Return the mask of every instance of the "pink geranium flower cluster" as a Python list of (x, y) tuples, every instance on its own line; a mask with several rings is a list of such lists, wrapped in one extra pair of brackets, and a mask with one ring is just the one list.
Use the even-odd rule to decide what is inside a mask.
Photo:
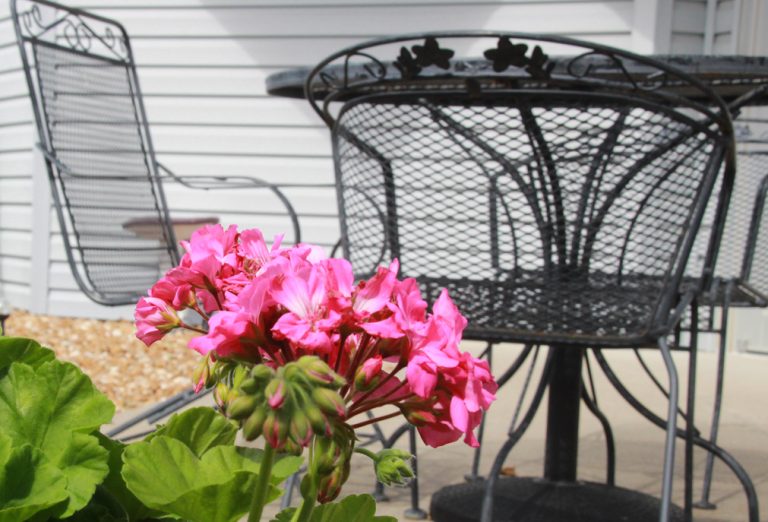
[[(473, 432), (493, 400), (497, 387), (486, 362), (458, 350), (466, 320), (444, 290), (434, 304), (430, 314), (414, 279), (399, 280), (396, 260), (369, 279), (355, 283), (350, 263), (346, 259), (327, 258), (319, 247), (301, 244), (290, 248), (281, 248), (279, 236), (269, 248), (258, 229), (240, 231), (234, 226), (209, 225), (196, 231), (189, 242), (181, 242), (186, 251), (179, 265), (168, 271), (136, 305), (137, 336), (149, 346), (174, 328), (188, 328), (202, 333), (188, 343), (192, 349), (211, 360), (230, 359), (277, 368), (308, 354), (318, 356), (347, 381), (341, 392), (346, 405), (345, 422), (360, 414), (389, 405), (397, 409), (386, 417), (401, 413), (417, 427), (426, 444), (436, 447), (462, 438), (472, 447), (478, 444)], [(177, 312), (192, 308), (204, 317), (208, 329), (186, 325)], [(368, 424), (368, 419), (351, 427)]]

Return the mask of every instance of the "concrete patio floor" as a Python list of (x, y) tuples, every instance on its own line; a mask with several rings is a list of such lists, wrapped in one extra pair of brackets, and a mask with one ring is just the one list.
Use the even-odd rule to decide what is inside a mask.
[[(761, 522), (768, 518), (768, 356), (744, 353), (730, 353), (727, 361), (725, 389), (719, 443), (743, 465), (754, 482), (762, 509)], [(612, 424), (616, 445), (616, 485), (659, 496), (664, 433), (631, 408), (610, 385), (597, 367), (592, 366), (600, 407)], [(430, 496), (440, 487), (461, 481), (470, 468), (473, 451), (459, 442), (437, 449), (418, 446), (418, 460), (421, 509), (428, 511)], [(699, 522), (743, 522), (747, 520), (746, 500), (739, 483), (725, 465), (716, 461), (710, 500), (718, 506), (715, 510), (694, 510), (694, 521)], [(490, 411), (482, 453), (481, 473), (487, 472), (495, 452), (503, 442), (521, 392), (526, 366), (499, 392), (497, 401)], [(600, 425), (587, 409), (582, 407), (578, 469), (579, 479), (605, 482), (605, 441)], [(546, 412), (546, 399), (526, 434), (509, 455), (505, 466), (514, 469), (517, 476), (542, 476)], [(665, 413), (665, 399), (642, 370), (633, 353), (624, 349), (607, 353), (608, 360), (630, 390), (658, 414)], [(700, 352), (697, 385), (696, 423), (703, 433), (708, 433), (712, 411), (716, 354)], [(371, 492), (373, 474), (369, 459), (355, 454), (351, 476), (342, 494)], [(379, 503), (377, 513), (391, 515), (402, 520), (410, 502), (410, 488), (387, 488), (388, 501)], [(499, 345), (494, 352), (494, 368), (497, 375), (511, 362), (521, 349), (518, 345)], [(674, 492), (674, 501), (681, 506), (683, 491), (683, 445), (681, 440), (677, 445)], [(705, 453), (697, 449), (695, 453), (695, 471), (694, 500), (700, 499)], [(658, 351), (648, 350), (644, 354), (648, 364), (665, 383), (663, 364)], [(684, 391), (688, 355), (676, 352), (675, 357)], [(384, 433), (389, 433), (399, 425), (389, 420), (383, 424)], [(477, 343), (465, 342), (465, 348), (476, 353), (483, 347)], [(542, 351), (535, 371), (540, 369), (546, 353)], [(406, 448), (407, 439), (397, 445)], [(267, 514), (277, 512), (275, 506)]]

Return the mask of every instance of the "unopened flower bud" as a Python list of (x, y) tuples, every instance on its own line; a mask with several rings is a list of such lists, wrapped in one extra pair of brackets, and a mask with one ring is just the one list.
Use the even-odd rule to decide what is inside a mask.
[(360, 391), (368, 391), (376, 386), (380, 380), (379, 377), (382, 366), (382, 360), (381, 356), (376, 356), (365, 361), (357, 370), (354, 378), (355, 388)]
[(257, 407), (257, 399), (252, 395), (246, 395), (244, 396), (240, 396), (234, 399), (227, 407), (227, 416), (233, 419), (240, 420), (250, 416)]
[(193, 381), (195, 384), (195, 393), (199, 393), (203, 388), (212, 386), (214, 381), (211, 377), (210, 364), (210, 359), (207, 355), (203, 357), (193, 373)]
[(295, 442), (301, 446), (305, 446), (309, 443), (312, 433), (310, 422), (304, 413), (298, 410), (293, 413), (290, 426), (290, 436)]
[(280, 409), (285, 402), (286, 396), (286, 385), (284, 379), (277, 378), (270, 381), (265, 390), (265, 396), (269, 405), (273, 409)]
[(266, 409), (262, 407), (258, 407), (254, 411), (243, 424), (243, 435), (246, 440), (250, 441), (259, 437), (262, 433), (263, 425), (267, 415)]
[(315, 388), (312, 392), (312, 398), (320, 409), (326, 414), (331, 415), (344, 416), (346, 413), (346, 407), (344, 401), (337, 391), (327, 388)]
[(222, 382), (218, 382), (214, 389), (214, 399), (218, 407), (224, 412), (226, 412), (227, 406), (229, 400), (234, 398), (232, 391), (226, 384)]
[(289, 424), (280, 414), (280, 412), (273, 410), (268, 411), (262, 429), (263, 435), (268, 443), (275, 449), (281, 449), (286, 439), (288, 432)]
[(322, 360), (316, 356), (303, 356), (296, 363), (303, 369), (306, 376), (310, 382), (331, 387), (337, 389), (342, 387), (346, 382), (343, 378), (335, 372)]
[(308, 405), (304, 408), (303, 412), (310, 424), (314, 433), (321, 435), (326, 435), (330, 434), (330, 426), (326, 418), (318, 407), (314, 405)]
[(386, 449), (379, 452), (374, 464), (376, 476), (378, 481), (387, 486), (394, 485), (405, 485), (415, 476), (408, 462), (412, 459), (412, 455), (405, 451), (397, 449)]
[(427, 424), (432, 424), (436, 422), (436, 417), (432, 413), (425, 411), (407, 410), (403, 412), (407, 421), (414, 426), (418, 427), (423, 426)]
[(240, 386), (242, 391), (247, 394), (253, 394), (259, 391), (260, 387), (256, 380), (251, 377), (247, 377), (249, 378), (244, 379)]
[(253, 367), (251, 371), (251, 376), (255, 381), (263, 383), (268, 381), (272, 379), (275, 373), (273, 369), (263, 364), (260, 364)]

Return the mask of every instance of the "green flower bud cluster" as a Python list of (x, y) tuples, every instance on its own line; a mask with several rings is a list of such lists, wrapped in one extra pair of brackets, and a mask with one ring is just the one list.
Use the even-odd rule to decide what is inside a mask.
[(237, 389), (231, 390), (225, 413), (230, 417), (240, 421), (245, 440), (253, 440), (263, 435), (270, 445), (279, 450), (299, 453), (308, 445), (313, 435), (330, 436), (333, 432), (334, 421), (346, 417), (346, 405), (338, 391), (345, 384), (345, 380), (335, 373), (325, 362), (314, 356), (305, 356), (295, 361), (274, 369), (262, 364), (252, 367), (238, 383)]
[(387, 486), (395, 485), (399, 485), (403, 486), (408, 484), (415, 475), (410, 465), (410, 460), (414, 457), (406, 451), (397, 449), (384, 449), (379, 452), (374, 462), (376, 476), (378, 481)]
[(339, 425), (335, 431), (333, 437), (318, 437), (315, 442), (314, 451), (314, 456), (312, 464), (314, 473), (308, 473), (302, 483), (302, 495), (307, 487), (310, 480), (317, 480), (317, 501), (321, 503), (330, 502), (337, 498), (343, 485), (349, 477), (351, 456), (354, 450), (354, 444), (355, 440), (354, 433), (348, 425)]

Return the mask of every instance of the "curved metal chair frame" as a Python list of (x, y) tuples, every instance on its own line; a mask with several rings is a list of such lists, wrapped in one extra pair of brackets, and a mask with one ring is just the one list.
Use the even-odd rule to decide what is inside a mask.
[[(156, 158), (129, 37), (124, 27), (117, 21), (45, 0), (13, 0), (10, 6), (38, 132), (40, 150), (44, 156), (68, 262), (78, 286), (92, 300), (105, 306), (134, 304), (168, 267), (179, 262), (174, 226), (180, 221), (171, 219), (163, 185), (173, 183), (200, 190), (256, 188), (269, 190), (284, 208), (293, 232), (293, 242), (301, 241), (297, 214), (281, 189), (291, 185), (274, 185), (253, 177), (239, 176), (180, 177), (158, 162)], [(149, 222), (155, 237), (142, 237), (131, 230), (131, 221)]]
[[(727, 105), (705, 83), (665, 63), (609, 47), (561, 37), (499, 32), (440, 32), (378, 39), (343, 49), (317, 64), (305, 82), (305, 98), (332, 131), (343, 250), (359, 272), (371, 271), (389, 257), (400, 257), (402, 275), (418, 278), (432, 299), (446, 286), (469, 320), (466, 338), (556, 345), (539, 388), (550, 385), (550, 406), (562, 389), (564, 358), (579, 367), (586, 348), (659, 346), (670, 380), (660, 521), (668, 521), (678, 402), (677, 375), (666, 340), (701, 287), (709, 287), (733, 181), (733, 132)], [(722, 175), (715, 220), (698, 288), (690, 288), (681, 298), (677, 290), (719, 170)], [(667, 182), (681, 174), (698, 188), (676, 203), (686, 211), (663, 223), (650, 217), (658, 212), (657, 200), (672, 197)], [(645, 272), (632, 263), (650, 255), (639, 246), (648, 230), (676, 231), (666, 237), (665, 262)], [(490, 521), (497, 469), (541, 400), (541, 392), (498, 456), (486, 485), (482, 520)], [(454, 47), (476, 50), (487, 40), (485, 60), (454, 60)], [(623, 227), (612, 250), (601, 242), (601, 233), (613, 226)], [(584, 166), (577, 181), (558, 169), (558, 161)], [(554, 47), (565, 55), (576, 48), (576, 55), (550, 59), (538, 44)], [(648, 299), (639, 306), (621, 292), (628, 287)], [(640, 121), (652, 127), (663, 120), (664, 131), (642, 135)], [(612, 298), (595, 303), (599, 292), (590, 293), (590, 283)], [(469, 216), (463, 197), (482, 210)], [(643, 188), (627, 188), (643, 176), (649, 185)], [(479, 181), (474, 185), (463, 176), (459, 164)], [(625, 221), (610, 212), (632, 208)], [(618, 305), (640, 321), (631, 326)], [(595, 398), (586, 392), (582, 399), (592, 411)], [(631, 206), (622, 208), (621, 197), (633, 193)], [(605, 181), (612, 169), (622, 181)], [(689, 421), (687, 440), (697, 443)], [(482, 236), (485, 246), (471, 240), (472, 233)], [(601, 418), (608, 438), (610, 426)], [(448, 234), (453, 248), (445, 248)]]

